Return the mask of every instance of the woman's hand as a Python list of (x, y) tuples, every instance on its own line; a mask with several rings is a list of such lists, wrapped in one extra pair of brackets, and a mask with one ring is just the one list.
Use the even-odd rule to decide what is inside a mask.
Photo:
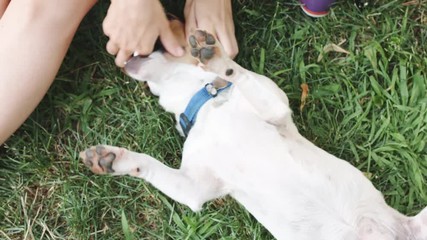
[(186, 35), (189, 36), (192, 30), (199, 29), (204, 30), (215, 35), (221, 43), (226, 53), (233, 59), (238, 53), (238, 47), (235, 35), (232, 14), (231, 0), (187, 0), (184, 11), (184, 13), (186, 20)]
[(167, 51), (173, 55), (180, 56), (184, 54), (184, 51), (177, 41), (170, 28), (162, 6), (159, 0), (112, 0), (106, 16), (103, 22), (103, 31), (109, 38), (106, 48), (108, 53), (116, 56), (115, 62), (118, 67), (123, 67), (131, 55), (135, 52), (141, 55), (149, 55), (153, 50), (154, 45), (158, 37)]

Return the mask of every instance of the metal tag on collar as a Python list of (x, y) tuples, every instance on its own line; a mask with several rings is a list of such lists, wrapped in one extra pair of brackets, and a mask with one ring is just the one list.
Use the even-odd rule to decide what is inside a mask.
[(218, 93), (218, 90), (214, 87), (212, 83), (207, 83), (205, 86), (206, 91), (213, 97), (216, 97)]

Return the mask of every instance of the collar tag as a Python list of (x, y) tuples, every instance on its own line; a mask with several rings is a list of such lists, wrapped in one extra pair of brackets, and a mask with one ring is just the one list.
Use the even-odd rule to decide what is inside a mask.
[(216, 97), (218, 93), (218, 90), (214, 87), (212, 83), (209, 83), (205, 85), (205, 88), (208, 93), (213, 97)]
[(209, 100), (216, 97), (219, 93), (228, 88), (233, 84), (227, 81), (227, 85), (219, 89), (214, 86), (213, 83), (208, 83), (193, 96), (187, 106), (184, 112), (180, 114), (179, 121), (180, 125), (183, 130), (185, 137), (187, 137), (189, 132), (194, 124), (198, 113), (202, 106)]

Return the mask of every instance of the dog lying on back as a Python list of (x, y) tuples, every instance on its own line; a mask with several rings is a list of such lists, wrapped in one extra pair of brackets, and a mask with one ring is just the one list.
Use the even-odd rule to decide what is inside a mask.
[[(165, 194), (195, 211), (200, 210), (205, 202), (228, 194), (244, 206), (250, 213), (278, 239), (295, 240), (427, 240), (427, 208), (414, 217), (404, 216), (387, 205), (382, 195), (360, 171), (348, 163), (322, 150), (300, 135), (292, 119), (286, 94), (270, 79), (244, 69), (224, 54), (218, 41), (210, 34), (203, 31), (196, 31), (189, 39), (188, 55), (181, 58), (174, 58), (166, 53), (154, 52), (148, 58), (133, 57), (124, 70), (135, 79), (147, 82), (152, 93), (159, 96), (159, 102), (167, 111), (176, 115), (178, 131), (187, 136), (184, 144), (181, 169), (171, 169), (149, 155), (113, 146), (96, 146), (79, 153), (84, 163), (96, 174), (129, 175), (145, 179)], [(179, 22), (172, 20), (171, 24), (184, 41), (182, 27)]]

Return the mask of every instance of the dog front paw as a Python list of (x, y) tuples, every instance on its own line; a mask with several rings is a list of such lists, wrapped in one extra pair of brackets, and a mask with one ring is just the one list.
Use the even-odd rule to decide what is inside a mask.
[(191, 55), (199, 60), (201, 63), (206, 64), (216, 55), (220, 56), (221, 52), (216, 45), (216, 41), (215, 37), (211, 34), (205, 31), (201, 30), (196, 30), (189, 38), (189, 44), (191, 48)]
[(117, 159), (119, 152), (119, 148), (113, 147), (108, 146), (98, 145), (81, 152), (79, 155), (85, 165), (91, 169), (91, 171), (97, 174), (101, 174), (114, 173), (113, 164)]
[(209, 71), (216, 73), (220, 77), (228, 81), (232, 81), (231, 77), (235, 74), (236, 63), (231, 59), (228, 56), (224, 51), (221, 45), (217, 39), (211, 34), (205, 31), (201, 30), (196, 30), (189, 38), (189, 44), (191, 48), (191, 55), (197, 59), (201, 64), (203, 68)]

